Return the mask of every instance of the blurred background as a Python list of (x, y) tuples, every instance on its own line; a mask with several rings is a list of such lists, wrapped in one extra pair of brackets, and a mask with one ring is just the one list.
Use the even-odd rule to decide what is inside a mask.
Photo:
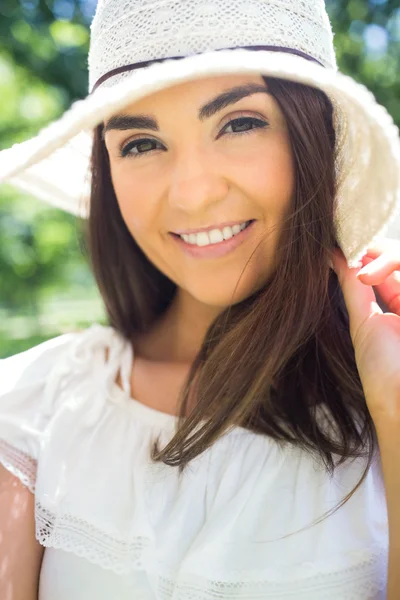
[[(20, 352), (45, 340), (73, 329), (86, 327), (94, 322), (106, 323), (101, 299), (80, 248), (80, 231), (78, 219), (59, 210), (51, 208), (34, 198), (3, 184), (0, 188), (0, 358)], [(40, 129), (59, 117), (74, 101), (87, 95), (87, 56), (89, 44), (89, 27), (98, 0), (0, 0), (0, 149), (25, 140), (38, 133)], [(335, 33), (334, 41), (340, 70), (369, 87), (379, 101), (386, 107), (400, 127), (400, 0), (327, 0), (326, 4)]]

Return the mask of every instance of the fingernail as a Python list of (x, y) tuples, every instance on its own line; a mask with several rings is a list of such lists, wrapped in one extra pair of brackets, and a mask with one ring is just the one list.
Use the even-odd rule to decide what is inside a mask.
[(357, 275), (358, 276), (369, 275), (373, 275), (375, 267), (374, 266), (374, 260), (372, 259), (363, 259), (369, 261), (363, 266), (361, 261), (360, 268), (360, 269)]
[(369, 265), (367, 265), (362, 268), (361, 268), (357, 274), (357, 277), (365, 275), (369, 275), (371, 274), (371, 270), (369, 267)]

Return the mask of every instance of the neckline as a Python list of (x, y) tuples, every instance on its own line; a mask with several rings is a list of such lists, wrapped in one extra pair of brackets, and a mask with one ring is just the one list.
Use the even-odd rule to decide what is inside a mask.
[[(111, 392), (108, 397), (111, 402), (123, 407), (131, 412), (140, 423), (145, 423), (162, 431), (168, 431), (176, 429), (179, 417), (174, 415), (157, 410), (139, 401), (133, 397), (114, 382), (111, 387)], [(234, 428), (223, 434), (223, 436), (228, 435), (232, 436), (236, 434), (255, 435), (255, 433), (236, 424)], [(201, 421), (204, 425), (205, 420)]]
[[(105, 327), (100, 325), (100, 330), (105, 330), (111, 334), (115, 344), (115, 336), (119, 339), (120, 345), (117, 358), (115, 357), (117, 364), (121, 372), (122, 388), (117, 384), (114, 377), (116, 374), (112, 368), (113, 378), (110, 384), (108, 396), (109, 400), (115, 404), (122, 406), (134, 414), (140, 422), (145, 422), (151, 426), (169, 430), (173, 428), (176, 429), (179, 418), (177, 415), (172, 415), (153, 408), (139, 401), (132, 396), (129, 380), (134, 358), (134, 351), (133, 344), (120, 334), (118, 330), (112, 327)], [(248, 434), (250, 430), (237, 425), (228, 433), (243, 433)], [(113, 340), (109, 340), (107, 345), (110, 352)], [(105, 368), (110, 367), (109, 360), (104, 364)], [(92, 327), (98, 329), (98, 325)]]
[(117, 395), (122, 402), (128, 406), (131, 411), (133, 411), (138, 419), (146, 421), (153, 425), (166, 428), (174, 427), (177, 423), (178, 419), (178, 415), (173, 415), (153, 408), (139, 401), (133, 397), (131, 387), (130, 380), (133, 363), (135, 359), (135, 353), (132, 342), (123, 337), (119, 336), (122, 342), (121, 354), (118, 361), (122, 387), (116, 383), (115, 378), (113, 380), (112, 387), (113, 393)]
[(132, 397), (128, 392), (124, 390), (115, 382), (112, 383), (112, 395), (111, 400), (115, 399), (121, 402), (132, 412), (137, 416), (139, 420), (143, 420), (149, 423), (149, 424), (164, 427), (174, 427), (178, 421), (178, 416), (160, 411), (145, 404)]

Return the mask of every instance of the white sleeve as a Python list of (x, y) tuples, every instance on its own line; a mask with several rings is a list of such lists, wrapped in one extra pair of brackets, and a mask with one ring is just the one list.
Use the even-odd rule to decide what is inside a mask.
[(0, 360), (0, 463), (33, 492), (35, 487), (37, 461), (40, 450), (41, 441), (54, 409), (54, 387), (57, 383), (57, 376), (66, 354), (79, 333), (74, 332), (61, 335), (8, 358)]

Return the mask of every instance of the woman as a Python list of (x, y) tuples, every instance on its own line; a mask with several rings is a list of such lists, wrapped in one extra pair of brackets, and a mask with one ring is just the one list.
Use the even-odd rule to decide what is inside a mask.
[[(91, 94), (33, 140), (3, 152), (1, 177), (73, 213), (87, 216), (87, 250), (109, 319), (109, 326), (65, 334), (3, 361), (1, 374), (0, 429), (4, 489), (2, 514), (11, 519), (3, 545), (8, 557), (4, 590), (13, 590), (14, 597), (67, 600), (111, 598), (352, 598), (395, 599), (400, 590), (398, 575), (400, 524), (397, 500), (400, 489), (399, 461), (400, 245), (387, 239), (376, 242), (398, 207), (399, 139), (389, 116), (361, 86), (336, 72), (329, 21), (321, 2), (185, 2), (100, 2), (92, 28), (89, 68)], [(373, 284), (390, 312), (383, 313), (371, 288)], [(27, 575), (24, 583), (16, 574), (23, 566)], [(89, 187), (83, 187), (90, 157)], [(23, 516), (14, 508), (26, 500)]]

